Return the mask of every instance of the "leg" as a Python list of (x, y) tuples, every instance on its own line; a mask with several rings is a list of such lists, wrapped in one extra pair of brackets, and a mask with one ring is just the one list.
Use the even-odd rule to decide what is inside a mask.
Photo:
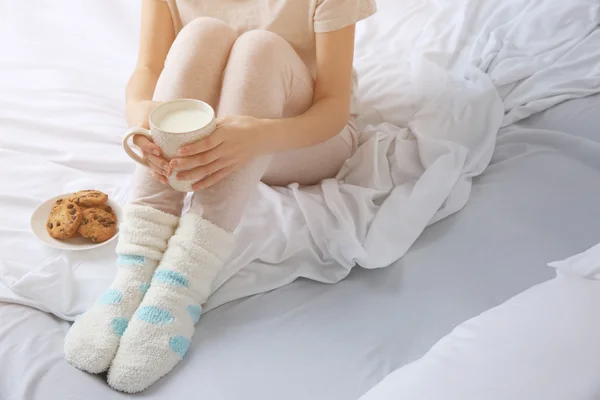
[[(290, 45), (277, 35), (266, 31), (252, 31), (241, 36), (235, 44), (225, 72), (220, 103), (218, 112), (219, 116), (230, 115), (246, 115), (261, 118), (279, 118), (299, 115), (308, 109), (312, 103), (314, 82), (309, 71)], [(233, 231), (241, 219), (246, 203), (271, 162), (272, 156), (266, 156), (256, 160), (212, 187), (195, 193), (192, 202), (191, 212), (201, 215), (209, 221), (227, 230)]]
[(284, 186), (296, 182), (302, 185), (314, 185), (325, 179), (335, 177), (345, 162), (352, 154), (357, 145), (357, 129), (351, 119), (345, 128), (338, 135), (327, 141), (314, 146), (283, 152), (275, 155), (262, 179), (264, 183), (274, 186)]
[[(148, 291), (124, 335), (108, 376), (109, 384), (116, 389), (132, 392), (142, 391), (167, 373), (182, 359), (189, 346), (204, 303), (209, 295), (213, 281), (229, 255), (233, 244), (232, 231), (237, 225), (247, 201), (269, 164), (271, 156), (257, 160), (209, 189), (194, 193), (191, 211), (182, 217), (175, 235), (170, 239), (167, 251), (155, 273)], [(279, 118), (304, 112), (312, 103), (313, 84), (310, 73), (290, 45), (281, 38), (269, 32), (257, 31), (242, 35), (234, 45), (224, 74), (222, 90), (218, 108), (219, 115), (238, 114), (260, 117)]]
[[(119, 254), (117, 274), (111, 286), (95, 305), (77, 320), (65, 338), (65, 356), (70, 363), (80, 369), (95, 373), (106, 371), (117, 351), (121, 337), (131, 317), (141, 302), (156, 268), (178, 223), (185, 194), (154, 181), (146, 167), (137, 167), (132, 188), (133, 204), (127, 207), (124, 214), (117, 250)], [(199, 98), (216, 106), (222, 73), (236, 35), (234, 31), (225, 24), (216, 20), (202, 19), (190, 23), (178, 36), (172, 47), (156, 88), (155, 100), (167, 100), (182, 97)]]
[[(164, 69), (157, 83), (153, 100), (166, 101), (181, 98), (194, 98), (206, 102), (216, 109), (218, 102), (223, 73), (232, 47), (237, 34), (225, 23), (215, 19), (207, 18), (199, 18), (186, 25), (178, 35), (169, 52)], [(153, 180), (148, 169), (138, 165), (133, 179), (132, 194), (133, 204), (149, 206), (171, 214), (180, 216), (185, 194)]]

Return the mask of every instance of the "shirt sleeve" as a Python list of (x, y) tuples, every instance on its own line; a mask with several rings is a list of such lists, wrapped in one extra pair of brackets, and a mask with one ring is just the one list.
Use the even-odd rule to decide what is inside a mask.
[(377, 10), (375, 0), (317, 0), (317, 4), (314, 17), (314, 32), (321, 33), (335, 31), (356, 23), (374, 14)]

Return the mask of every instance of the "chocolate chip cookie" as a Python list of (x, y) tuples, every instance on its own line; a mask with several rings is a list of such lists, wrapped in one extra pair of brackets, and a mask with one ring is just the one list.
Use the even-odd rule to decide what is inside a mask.
[(56, 200), (52, 206), (51, 211), (53, 211), (60, 206), (63, 202), (68, 201), (69, 201), (69, 198), (62, 198), (64, 199), (60, 199)]
[(80, 207), (72, 202), (66, 201), (62, 201), (54, 204), (46, 224), (46, 228), (50, 236), (56, 239), (64, 239), (72, 237), (76, 233), (81, 221), (83, 217), (83, 213)]
[(117, 217), (112, 207), (107, 204), (101, 204), (101, 205), (90, 207), (82, 207), (82, 210), (91, 209), (95, 208), (98, 209), (105, 211), (111, 215), (116, 223)]
[(104, 193), (100, 191), (96, 190), (83, 190), (73, 194), (70, 198), (75, 203), (80, 206), (87, 207), (96, 207), (106, 203), (109, 197)]
[(116, 225), (116, 218), (106, 211), (98, 208), (88, 208), (83, 211), (83, 216), (77, 232), (82, 236), (94, 242), (98, 243), (106, 241), (115, 235), (117, 226)]

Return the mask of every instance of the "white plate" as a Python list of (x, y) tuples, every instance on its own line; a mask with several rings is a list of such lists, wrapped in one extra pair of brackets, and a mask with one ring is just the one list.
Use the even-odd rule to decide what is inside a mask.
[(110, 198), (107, 203), (113, 210), (117, 218), (117, 233), (110, 239), (101, 243), (94, 243), (82, 237), (78, 237), (62, 240), (58, 240), (51, 237), (46, 230), (46, 223), (52, 206), (56, 200), (67, 197), (73, 193), (68, 193), (49, 199), (36, 208), (36, 210), (31, 214), (30, 227), (36, 237), (46, 244), (52, 247), (65, 250), (87, 250), (96, 248), (107, 244), (114, 240), (119, 235), (119, 227), (122, 215), (121, 207)]

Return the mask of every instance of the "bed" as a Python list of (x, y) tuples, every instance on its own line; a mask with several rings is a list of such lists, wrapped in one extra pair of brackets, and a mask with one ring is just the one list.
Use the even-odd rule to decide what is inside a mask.
[[(589, 68), (581, 75), (575, 69), (582, 67), (572, 62), (572, 73), (580, 78), (576, 85), (547, 84), (554, 93), (553, 103), (539, 93), (524, 103), (518, 101), (519, 91), (496, 76), (492, 80), (500, 90), (506, 108), (498, 121), (495, 149), (484, 172), (475, 174), (463, 210), (438, 214), (396, 262), (381, 268), (332, 269), (332, 276), (313, 277), (310, 273), (288, 274), (260, 287), (259, 293), (218, 289), (212, 309), (203, 317), (188, 357), (166, 378), (138, 396), (151, 399), (167, 397), (229, 399), (358, 399), (393, 371), (418, 360), (461, 323), (499, 305), (535, 285), (555, 280), (556, 272), (545, 264), (579, 253), (598, 242), (600, 227), (595, 216), (600, 195), (600, 137), (597, 132), (600, 110), (600, 70)], [(0, 59), (0, 70), (6, 79), (0, 83), (0, 166), (11, 173), (2, 174), (0, 235), (3, 243), (0, 261), (0, 359), (4, 368), (0, 378), (0, 400), (59, 399), (118, 399), (127, 397), (110, 389), (102, 376), (91, 376), (69, 366), (62, 357), (62, 342), (72, 315), (79, 313), (87, 293), (65, 294), (62, 284), (74, 276), (86, 283), (73, 289), (94, 294), (104, 286), (106, 272), (84, 265), (87, 255), (49, 253), (33, 274), (14, 272), (27, 267), (12, 250), (41, 252), (27, 228), (27, 218), (38, 202), (54, 190), (73, 190), (91, 180), (122, 202), (127, 196), (127, 175), (133, 166), (118, 150), (118, 138), (123, 129), (121, 91), (133, 62), (138, 5), (91, 1), (87, 6), (68, 5), (83, 17), (65, 23), (62, 7), (31, 0), (40, 11), (31, 17), (25, 14), (30, 8), (0, 1), (0, 36), (14, 41)], [(380, 102), (381, 83), (370, 75), (362, 92), (365, 103), (364, 128), (368, 129), (395, 104)], [(386, 28), (373, 23), (362, 27), (357, 41), (359, 66), (370, 67), (365, 36), (381, 37)], [(58, 260), (68, 261), (73, 275), (51, 280), (45, 267)], [(390, 13), (396, 2), (380, 1), (379, 7)], [(100, 36), (109, 21), (117, 22), (110, 35)], [(96, 252), (99, 267), (112, 249)], [(400, 126), (408, 117), (399, 113), (392, 122)], [(483, 60), (489, 75), (494, 76), (493, 62)], [(600, 55), (589, 51), (588, 68)], [(83, 270), (101, 271), (95, 275), (76, 275)], [(236, 289), (257, 277), (249, 274)], [(593, 389), (579, 399), (594, 399)], [(553, 64), (562, 72), (567, 65)], [(91, 50), (85, 43), (99, 43)], [(409, 19), (407, 29), (418, 20)], [(457, 202), (449, 195), (445, 203)], [(542, 76), (533, 76), (533, 86)], [(32, 287), (39, 297), (29, 295)]]

